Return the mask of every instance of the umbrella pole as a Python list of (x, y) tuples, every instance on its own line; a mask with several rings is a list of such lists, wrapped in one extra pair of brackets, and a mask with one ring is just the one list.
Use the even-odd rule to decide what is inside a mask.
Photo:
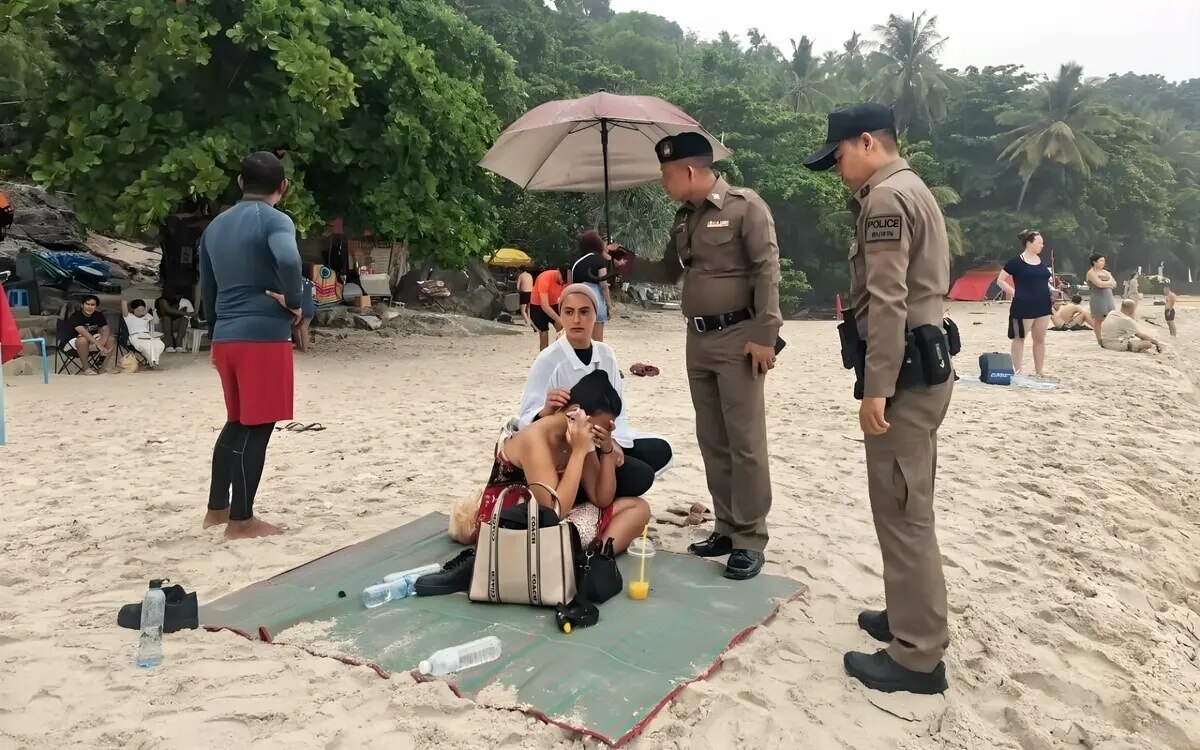
[(610, 220), (609, 191), (609, 163), (608, 152), (609, 130), (608, 120), (604, 118), (600, 118), (602, 152), (604, 176), (604, 208), (605, 238), (608, 243), (612, 241)]

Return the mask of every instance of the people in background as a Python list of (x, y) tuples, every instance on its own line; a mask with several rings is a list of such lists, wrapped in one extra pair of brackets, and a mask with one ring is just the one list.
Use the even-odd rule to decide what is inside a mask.
[(1132, 300), (1136, 303), (1140, 303), (1141, 295), (1140, 296), (1138, 273), (1134, 270), (1124, 284), (1123, 297)]
[(154, 330), (155, 318), (149, 310), (145, 301), (141, 299), (135, 299), (130, 302), (121, 301), (122, 316), (129, 338), (129, 344), (145, 358), (150, 369), (155, 369), (159, 366), (160, 358), (165, 349), (162, 339), (162, 334)]
[(1120, 310), (1111, 313), (1105, 323), (1101, 343), (1103, 348), (1115, 351), (1140, 352), (1147, 352), (1152, 348), (1159, 352), (1162, 352), (1162, 345), (1155, 337), (1141, 330), (1136, 320), (1137, 303), (1130, 298), (1122, 301)]
[(523, 268), (516, 279), (520, 314), (527, 328), (533, 328), (530, 312), (531, 296), (534, 284), (534, 276), (527, 268)]
[(1112, 313), (1116, 308), (1113, 290), (1116, 286), (1116, 281), (1106, 267), (1106, 257), (1101, 254), (1093, 254), (1090, 259), (1090, 268), (1085, 277), (1091, 291), (1089, 301), (1089, 307), (1092, 318), (1092, 324), (1098, 342), (1103, 347), (1102, 328), (1106, 316)]
[(181, 290), (173, 289), (169, 291), (164, 290), (164, 294), (155, 301), (155, 311), (162, 327), (166, 352), (181, 352), (186, 350), (186, 336), (191, 321), (195, 316), (195, 309), (190, 300), (185, 297)]
[[(589, 373), (598, 370), (606, 372), (619, 397), (624, 400), (621, 369), (611, 346), (592, 338), (598, 301), (592, 285), (572, 284), (564, 289), (560, 303), (560, 312), (564, 333), (554, 344), (540, 353), (533, 364), (523, 392), (517, 429), (524, 429), (538, 421), (556, 414), (567, 405), (571, 388)], [(636, 432), (630, 427), (627, 405), (616, 418), (612, 433), (617, 475), (617, 496), (622, 497), (641, 497), (649, 490), (658, 474), (671, 463), (672, 447), (661, 437)]]
[(539, 350), (545, 350), (549, 344), (549, 332), (552, 326), (557, 332), (562, 329), (558, 308), (562, 291), (566, 284), (569, 269), (564, 267), (547, 269), (538, 275), (531, 293), (531, 322), (539, 337)]
[(599, 302), (596, 312), (595, 329), (592, 336), (595, 341), (603, 341), (605, 325), (609, 319), (609, 311), (611, 307), (610, 274), (610, 258), (606, 251), (606, 244), (598, 231), (589, 229), (581, 237), (579, 245), (579, 255), (571, 269), (569, 283), (584, 283), (593, 289)]
[(1068, 303), (1056, 304), (1052, 313), (1052, 320), (1055, 331), (1091, 329), (1091, 317), (1087, 310), (1082, 306), (1082, 297), (1078, 295), (1073, 295)]
[(1045, 352), (1045, 337), (1051, 318), (1051, 307), (1050, 288), (1051, 270), (1041, 255), (1044, 245), (1043, 237), (1036, 231), (1027, 229), (1017, 234), (1022, 247), (1022, 252), (1006, 264), (998, 276), (997, 283), (1012, 299), (1009, 315), (1008, 337), (1011, 341), (1011, 350), (1014, 372), (1022, 372), (1026, 337), (1032, 338), (1034, 367), (1037, 376), (1044, 376)]
[(302, 352), (306, 352), (310, 342), (310, 325), (315, 313), (316, 305), (314, 284), (311, 279), (304, 277), (301, 281), (302, 286), (301, 297), (301, 320), (293, 326), (292, 337), (294, 345)]
[(88, 295), (83, 298), (81, 308), (68, 317), (67, 324), (76, 333), (76, 338), (68, 341), (64, 347), (68, 352), (73, 351), (77, 353), (83, 366), (80, 374), (92, 376), (99, 374), (92, 366), (90, 358), (93, 353), (100, 352), (105, 356), (101, 369), (114, 373), (116, 344), (109, 324), (104, 314), (98, 310), (99, 298), (93, 295)]
[(1176, 308), (1177, 296), (1173, 289), (1170, 285), (1164, 285), (1164, 315), (1171, 337), (1177, 336), (1175, 321), (1176, 317)]

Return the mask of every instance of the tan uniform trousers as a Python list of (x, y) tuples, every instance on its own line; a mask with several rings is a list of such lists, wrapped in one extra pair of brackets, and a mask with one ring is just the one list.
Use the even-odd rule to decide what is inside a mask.
[(696, 416), (696, 432), (715, 513), (715, 532), (732, 538), (734, 549), (765, 551), (768, 539), (766, 519), (771, 506), (772, 496), (768, 459), (764, 387), (766, 376), (755, 376), (745, 350), (751, 330), (747, 323), (719, 330), (699, 333), (689, 328), (686, 347), (686, 363), (692, 399)]
[(931, 672), (941, 660), (949, 643), (947, 620), (947, 596), (935, 526), (934, 489), (937, 459), (937, 432), (948, 409), (953, 387), (953, 380), (935, 387), (897, 391), (885, 415), (891, 427), (884, 435), (865, 438), (868, 485), (873, 517), (882, 556), (888, 622), (894, 638), (887, 651), (896, 663), (914, 671)]

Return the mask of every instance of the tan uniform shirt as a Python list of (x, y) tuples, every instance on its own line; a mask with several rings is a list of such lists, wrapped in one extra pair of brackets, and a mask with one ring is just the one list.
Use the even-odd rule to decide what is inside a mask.
[(782, 323), (779, 301), (780, 264), (773, 217), (768, 206), (756, 192), (748, 188), (732, 187), (719, 178), (703, 203), (697, 207), (685, 204), (676, 215), (663, 260), (658, 263), (635, 264), (631, 272), (635, 279), (663, 283), (676, 283), (682, 274), (684, 280), (681, 302), (682, 313), (688, 318), (729, 313), (748, 308), (753, 308), (751, 341), (766, 346), (774, 346)]
[(856, 219), (856, 241), (851, 250), (851, 300), (860, 337), (867, 342), (864, 394), (866, 398), (887, 398), (893, 396), (904, 353), (906, 331), (925, 324), (941, 325), (950, 276), (950, 253), (943, 214), (928, 187), (903, 159), (898, 158), (874, 174), (854, 195), (850, 205)]

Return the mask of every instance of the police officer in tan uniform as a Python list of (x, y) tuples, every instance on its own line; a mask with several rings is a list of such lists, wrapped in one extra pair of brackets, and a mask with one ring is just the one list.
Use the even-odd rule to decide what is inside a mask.
[(937, 694), (949, 688), (942, 659), (948, 644), (946, 591), (935, 527), (934, 501), (937, 431), (947, 413), (954, 379), (947, 350), (958, 337), (945, 329), (943, 301), (949, 286), (950, 257), (944, 217), (928, 187), (898, 154), (894, 115), (888, 106), (862, 103), (829, 114), (827, 142), (804, 163), (812, 170), (834, 169), (853, 194), (851, 208), (857, 221), (856, 240), (850, 252), (852, 319), (843, 324), (843, 350), (846, 355), (847, 336), (858, 344), (856, 397), (861, 397), (859, 419), (865, 442), (869, 497), (883, 561), (886, 610), (861, 612), (857, 622), (870, 636), (890, 646), (873, 654), (850, 652), (843, 657), (846, 671), (873, 690)]
[(769, 468), (764, 391), (765, 374), (775, 365), (782, 319), (779, 306), (780, 263), (773, 218), (767, 205), (753, 190), (730, 186), (712, 171), (713, 148), (706, 138), (699, 133), (685, 133), (662, 139), (656, 146), (664, 187), (671, 198), (682, 202), (662, 262), (636, 262), (621, 248), (611, 250), (623, 275), (639, 280), (673, 284), (683, 277), (682, 311), (687, 320), (686, 363), (696, 418), (696, 431), (715, 512), (715, 531), (706, 540), (690, 545), (689, 551), (704, 558), (729, 555), (724, 576), (739, 581), (757, 576), (764, 563), (768, 535), (766, 519), (772, 500)]

